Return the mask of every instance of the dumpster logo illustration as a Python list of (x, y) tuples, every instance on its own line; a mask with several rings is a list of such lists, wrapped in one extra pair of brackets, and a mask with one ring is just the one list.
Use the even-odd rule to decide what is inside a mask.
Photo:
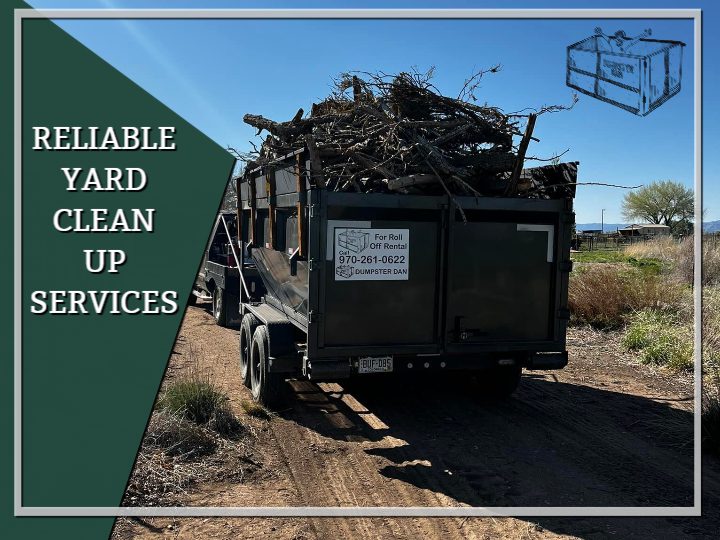
[(646, 116), (680, 91), (682, 75), (682, 55), (685, 44), (679, 41), (649, 39), (652, 32), (649, 28), (634, 38), (629, 37), (620, 29), (612, 35), (604, 34), (601, 28), (596, 28), (594, 35), (569, 46), (567, 52), (566, 85), (590, 96), (621, 108), (640, 116)]
[(342, 266), (338, 266), (336, 269), (336, 274), (346, 279), (350, 279), (352, 277), (353, 273), (353, 267), (348, 265), (344, 265)]
[(335, 281), (388, 280), (409, 280), (409, 229), (340, 228), (334, 228), (334, 245)]
[(347, 249), (356, 254), (363, 252), (369, 245), (370, 234), (362, 231), (349, 229), (339, 234), (339, 245), (344, 248)]

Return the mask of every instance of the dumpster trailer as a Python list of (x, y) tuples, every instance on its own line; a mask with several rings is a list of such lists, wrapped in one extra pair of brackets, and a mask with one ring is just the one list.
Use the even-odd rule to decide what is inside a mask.
[[(566, 336), (571, 233), (574, 217), (571, 198), (545, 199), (435, 195), (344, 193), (313, 187), (313, 163), (306, 148), (236, 178), (238, 195), (237, 238), (239, 252), (246, 254), (240, 267), (240, 367), (243, 380), (256, 400), (269, 406), (279, 397), (285, 378), (305, 377), (318, 382), (385, 373), (403, 374), (457, 370), (474, 371), (492, 396), (510, 395), (518, 384), (522, 369), (561, 369), (567, 364)], [(250, 288), (243, 283), (249, 276), (262, 278), (263, 287)]]

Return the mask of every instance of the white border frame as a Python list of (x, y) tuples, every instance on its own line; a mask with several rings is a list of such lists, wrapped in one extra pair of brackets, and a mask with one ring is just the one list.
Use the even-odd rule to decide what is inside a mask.
[(22, 505), (22, 393), (21, 262), (22, 128), (22, 23), (24, 19), (325, 19), (586, 19), (690, 19), (694, 21), (694, 90), (695, 152), (694, 156), (695, 226), (702, 229), (702, 10), (698, 9), (37, 9), (14, 9), (14, 18), (14, 310), (15, 318), (14, 343), (14, 516), (109, 516), (227, 517), (234, 516), (257, 517), (443, 517), (498, 516), (528, 517), (533, 516), (633, 516), (640, 517), (663, 516), (701, 516), (701, 400), (702, 396), (701, 321), (702, 297), (701, 266), (702, 234), (695, 234), (694, 301), (695, 314), (694, 351), (694, 489), (693, 506), (685, 507), (30, 507)]

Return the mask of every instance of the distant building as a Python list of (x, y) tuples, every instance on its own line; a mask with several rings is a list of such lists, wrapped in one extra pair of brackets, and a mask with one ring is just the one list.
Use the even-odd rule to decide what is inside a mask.
[(602, 234), (602, 231), (599, 229), (587, 229), (589, 230), (585, 230), (581, 231), (581, 234), (588, 235), (593, 235), (593, 236)]
[(622, 236), (666, 236), (670, 235), (670, 226), (659, 224), (634, 224), (623, 228), (618, 229), (618, 233)]

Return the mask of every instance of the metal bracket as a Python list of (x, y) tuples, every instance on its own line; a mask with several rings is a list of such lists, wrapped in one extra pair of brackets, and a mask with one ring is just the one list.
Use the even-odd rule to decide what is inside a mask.
[(297, 264), (299, 257), (300, 248), (298, 248), (293, 251), (289, 258), (290, 268), (290, 276), (297, 276)]

